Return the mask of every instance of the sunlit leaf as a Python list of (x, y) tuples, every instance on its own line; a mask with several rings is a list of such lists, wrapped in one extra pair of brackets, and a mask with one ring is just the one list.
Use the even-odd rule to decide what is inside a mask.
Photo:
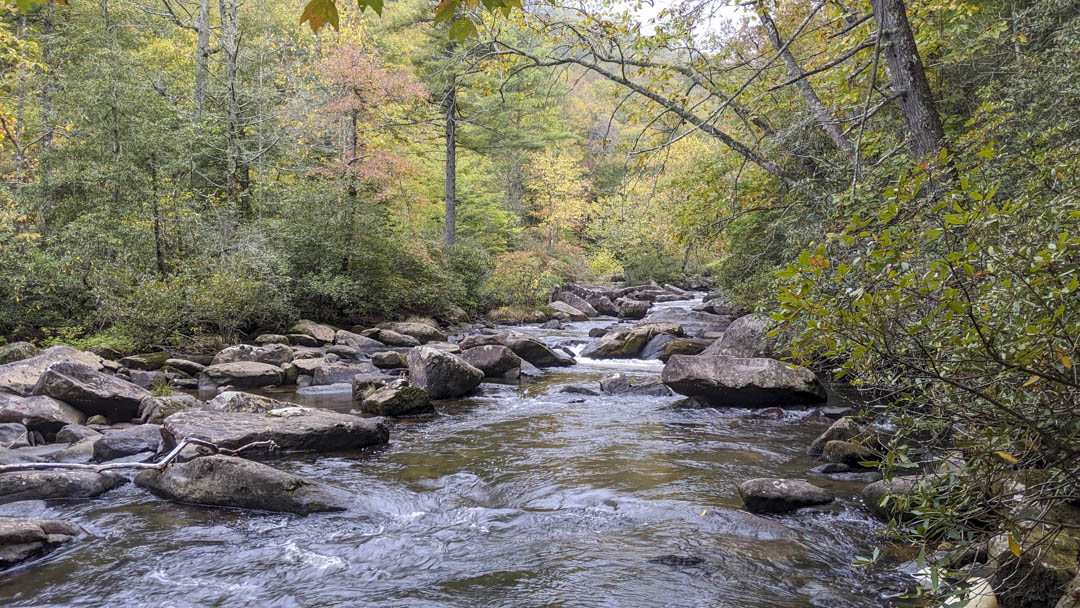
[(1001, 451), (996, 451), (995, 454), (1004, 460), (1010, 463), (1016, 463), (1019, 461), (1013, 456), (1005, 452)]
[[(299, 21), (301, 24), (307, 21), (313, 33), (317, 33), (324, 25), (329, 24), (337, 31), (339, 27), (339, 15), (335, 4), (333, 0), (311, 0), (305, 7)], [(363, 0), (359, 2), (363, 7)], [(381, 5), (381, 0), (377, 0)]]

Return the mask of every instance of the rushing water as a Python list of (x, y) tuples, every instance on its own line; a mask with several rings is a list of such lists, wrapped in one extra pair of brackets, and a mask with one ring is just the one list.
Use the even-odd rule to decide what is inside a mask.
[[(585, 396), (557, 392), (568, 383), (596, 387), (599, 378), (617, 371), (643, 376), (661, 372), (657, 361), (583, 361), (576, 367), (548, 371), (539, 381), (518, 385), (485, 383), (476, 398), (438, 404), (438, 417), (394, 423), (389, 445), (361, 454), (303, 455), (274, 462), (282, 468), (355, 491), (356, 508), (344, 513), (297, 516), (187, 506), (159, 500), (130, 484), (93, 501), (20, 505), (21, 514), (71, 519), (83, 525), (90, 535), (0, 578), (0, 606), (202, 606), (586, 607), (689, 606), (730, 607), (889, 607), (907, 582), (898, 574), (853, 567), (854, 556), (870, 554), (879, 527), (858, 507), (858, 485), (814, 479), (840, 496), (829, 508), (778, 517), (759, 517), (743, 512), (734, 486), (745, 479), (764, 476), (803, 476), (814, 464), (804, 449), (829, 423), (792, 411), (777, 420), (744, 410), (682, 410), (667, 408), (677, 398)], [(552, 343), (587, 340), (587, 330), (613, 321), (572, 323), (564, 330), (526, 329)], [(317, 405), (349, 411), (348, 395), (323, 396)], [(649, 561), (667, 554), (690, 558), (682, 566)]]

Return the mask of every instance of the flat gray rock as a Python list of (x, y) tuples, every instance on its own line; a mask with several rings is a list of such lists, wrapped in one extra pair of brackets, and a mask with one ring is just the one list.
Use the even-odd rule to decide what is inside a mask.
[(0, 473), (0, 503), (4, 503), (25, 500), (66, 499), (89, 498), (98, 496), (127, 482), (124, 477), (110, 473), (99, 473), (88, 471), (72, 471), (48, 470)]
[(138, 417), (140, 401), (152, 395), (147, 390), (117, 377), (97, 371), (83, 364), (72, 362), (58, 362), (49, 366), (41, 376), (33, 389), (34, 395), (45, 395), (67, 403), (87, 415), (103, 415), (111, 422), (125, 422)]
[(82, 533), (82, 529), (76, 524), (63, 520), (10, 517), (0, 517), (0, 569), (6, 569), (32, 558), (46, 554), (57, 546), (73, 539)]
[(0, 366), (0, 392), (7, 392), (25, 396), (31, 395), (38, 380), (49, 366), (58, 362), (65, 361), (83, 364), (96, 371), (101, 371), (106, 367), (103, 359), (96, 355), (78, 350), (68, 346), (57, 346), (48, 349), (40, 354), (29, 358), (5, 364)]
[(208, 366), (199, 376), (199, 387), (213, 388), (230, 385), (236, 388), (255, 388), (282, 384), (284, 378), (283, 371), (280, 367), (265, 363), (245, 361), (241, 361)]
[(738, 491), (749, 512), (756, 513), (781, 513), (793, 511), (800, 508), (831, 503), (834, 499), (831, 493), (804, 480), (759, 478), (746, 481), (738, 486)]
[(666, 363), (661, 377), (664, 383), (677, 393), (699, 399), (713, 407), (730, 407), (749, 408), (797, 406), (821, 403), (826, 400), (825, 390), (811, 370), (772, 359), (697, 355), (674, 355)]
[(225, 449), (235, 449), (252, 442), (272, 440), (284, 451), (311, 451), (320, 452), (353, 450), (388, 442), (389, 430), (381, 418), (366, 418), (314, 408), (291, 407), (269, 413), (221, 412), (198, 410), (183, 411), (167, 418), (163, 424), (164, 450), (172, 449), (183, 437), (193, 437), (209, 441)]

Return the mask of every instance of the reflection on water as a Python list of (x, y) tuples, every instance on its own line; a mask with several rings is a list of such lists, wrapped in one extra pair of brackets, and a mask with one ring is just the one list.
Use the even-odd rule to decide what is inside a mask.
[[(38, 563), (0, 577), (0, 605), (11, 606), (503, 606), (857, 607), (893, 605), (887, 599), (906, 583), (899, 575), (853, 568), (854, 556), (871, 552), (876, 526), (857, 505), (858, 486), (817, 480), (841, 496), (839, 503), (819, 511), (767, 519), (742, 512), (734, 485), (752, 476), (803, 475), (813, 464), (803, 450), (827, 423), (794, 415), (778, 421), (754, 417), (743, 411), (666, 409), (677, 398), (586, 396), (558, 393), (564, 384), (595, 384), (615, 369), (641, 376), (660, 372), (656, 362), (588, 363), (548, 373), (537, 382), (521, 385), (487, 385), (477, 398), (438, 404), (439, 417), (394, 424), (390, 445), (364, 453), (291, 457), (279, 466), (356, 492), (352, 511), (303, 517), (194, 507), (160, 501), (129, 485), (95, 501), (29, 505), (36, 516), (69, 518), (81, 522), (91, 534)], [(615, 321), (576, 323), (561, 331), (529, 329), (551, 343), (587, 336), (588, 329)], [(347, 411), (352, 406), (347, 393), (300, 399), (288, 392), (271, 392), (277, 397)], [(698, 557), (695, 565), (668, 565), (648, 560), (667, 555)]]

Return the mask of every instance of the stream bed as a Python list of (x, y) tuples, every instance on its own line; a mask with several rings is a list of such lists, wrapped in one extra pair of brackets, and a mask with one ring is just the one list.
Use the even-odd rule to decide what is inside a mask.
[[(881, 528), (859, 505), (860, 486), (806, 474), (816, 464), (805, 449), (831, 421), (790, 410), (778, 419), (743, 410), (684, 410), (668, 408), (678, 397), (580, 395), (558, 392), (567, 384), (597, 388), (600, 378), (620, 371), (636, 377), (660, 374), (659, 361), (580, 360), (576, 367), (546, 370), (542, 378), (520, 384), (484, 383), (477, 397), (437, 403), (438, 417), (392, 422), (390, 444), (364, 453), (293, 456), (273, 461), (274, 466), (349, 489), (358, 496), (353, 510), (307, 517), (189, 506), (163, 501), (130, 484), (92, 501), (39, 503), (32, 516), (71, 519), (91, 533), (43, 559), (0, 576), (0, 606), (316, 607), (320, 606), (451, 607), (498, 606), (559, 607), (856, 607), (908, 605), (894, 598), (911, 583), (901, 572), (854, 567), (855, 556), (871, 554)], [(838, 494), (836, 504), (784, 516), (760, 517), (744, 513), (735, 486), (745, 479), (769, 476), (804, 477)], [(522, 329), (553, 343), (588, 340), (588, 329), (614, 323), (614, 319), (570, 323), (562, 330)], [(352, 407), (348, 393), (322, 395), (316, 400), (274, 390), (273, 397), (348, 412)], [(691, 307), (694, 301), (660, 305)]]

